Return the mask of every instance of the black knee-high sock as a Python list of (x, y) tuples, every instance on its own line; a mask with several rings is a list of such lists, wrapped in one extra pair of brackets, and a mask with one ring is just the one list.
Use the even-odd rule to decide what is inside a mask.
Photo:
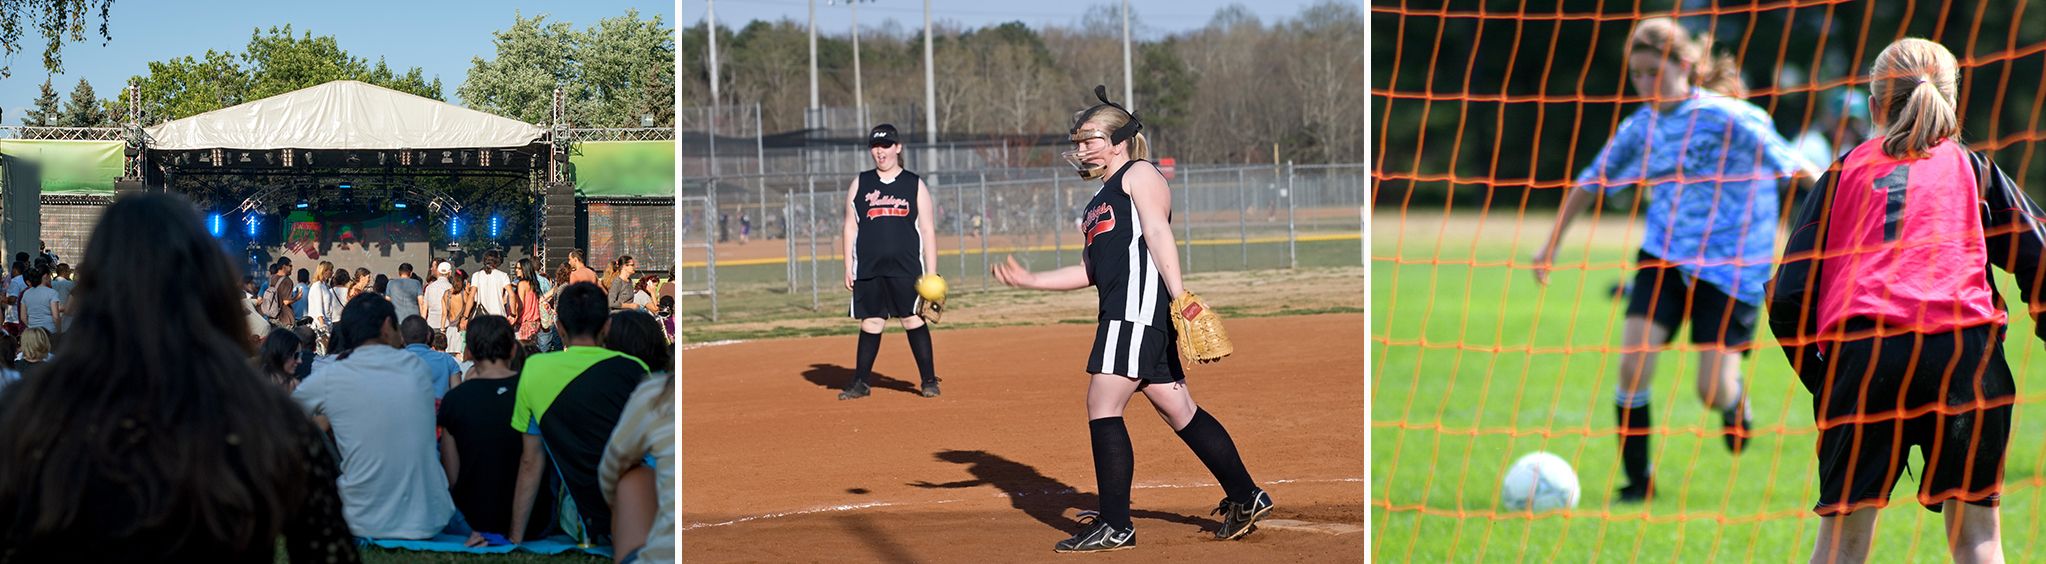
[(927, 385), (936, 381), (932, 344), (928, 324), (906, 331), (908, 342), (913, 355), (917, 362), (921, 378), (921, 382)]
[(1631, 487), (1642, 487), (1648, 484), (1650, 477), (1650, 435), (1651, 425), (1650, 406), (1645, 403), (1637, 407), (1616, 406), (1616, 413), (1619, 422), (1620, 446), (1623, 467)]
[(1100, 505), (1098, 520), (1120, 529), (1131, 529), (1130, 506), (1130, 494), (1134, 465), (1132, 445), (1122, 417), (1107, 417), (1089, 421)]
[(1210, 471), (1222, 485), (1229, 500), (1240, 503), (1248, 503), (1256, 490), (1255, 484), (1241, 460), (1238, 450), (1224, 427), (1205, 410), (1199, 408), (1185, 427), (1177, 431), (1179, 436)]
[(862, 331), (859, 336), (856, 370), (854, 375), (853, 384), (869, 382), (872, 366), (877, 355), (881, 342), (881, 335), (877, 333), (869, 333)]

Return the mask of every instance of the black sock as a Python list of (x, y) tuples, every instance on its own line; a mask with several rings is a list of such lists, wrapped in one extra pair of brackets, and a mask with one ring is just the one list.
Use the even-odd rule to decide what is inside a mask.
[(1224, 427), (1205, 410), (1197, 408), (1197, 412), (1185, 427), (1177, 431), (1179, 436), (1210, 471), (1222, 485), (1229, 501), (1247, 504), (1256, 490), (1256, 485), (1242, 462), (1237, 449)]
[(911, 351), (918, 365), (922, 383), (927, 386), (937, 381), (934, 371), (934, 363), (931, 338), (927, 324), (913, 329), (907, 330), (906, 334)]
[(848, 384), (848, 389), (858, 384), (867, 383), (870, 379), (872, 366), (877, 355), (881, 342), (881, 335), (877, 333), (869, 333), (862, 331), (859, 336), (857, 362), (853, 382)]
[(1090, 420), (1089, 424), (1092, 437), (1092, 447), (1100, 506), (1098, 521), (1125, 530), (1132, 528), (1130, 513), (1130, 492), (1133, 479), (1133, 448), (1122, 417), (1109, 417)]
[(1648, 484), (1650, 477), (1650, 458), (1649, 454), (1651, 421), (1650, 405), (1644, 404), (1638, 407), (1615, 406), (1619, 423), (1620, 447), (1624, 471), (1628, 479), (1630, 487), (1643, 487)]

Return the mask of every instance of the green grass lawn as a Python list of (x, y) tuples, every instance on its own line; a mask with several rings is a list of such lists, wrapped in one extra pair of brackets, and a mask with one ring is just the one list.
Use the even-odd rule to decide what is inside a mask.
[[(1380, 562), (1806, 560), (1819, 522), (1809, 510), (1817, 498), (1811, 404), (1762, 321), (1755, 340), (1762, 346), (1743, 365), (1760, 435), (1738, 459), (1729, 455), (1718, 435), (1718, 417), (1701, 406), (1693, 390), (1697, 355), (1689, 352), (1664, 353), (1655, 367), (1654, 425), (1679, 434), (1654, 436), (1653, 450), (1659, 497), (1644, 506), (1607, 506), (1620, 482), (1612, 398), (1617, 379), (1616, 356), (1597, 348), (1616, 346), (1624, 304), (1607, 293), (1634, 254), (1633, 241), (1598, 241), (1587, 257), (1584, 245), (1567, 246), (1558, 265), (1567, 268), (1589, 260), (1590, 270), (1557, 270), (1547, 288), (1538, 287), (1528, 271), (1503, 265), (1504, 261), (1525, 262), (1537, 233), (1524, 233), (1520, 251), (1503, 242), (1437, 241), (1436, 236), (1410, 237), (1403, 250), (1382, 233), (1374, 239), (1371, 268), (1371, 555)], [(2027, 561), (2046, 551), (2041, 484), (2046, 482), (2046, 442), (2019, 439), (2010, 446), (2003, 511), (2004, 547), (2012, 561)], [(1552, 451), (1572, 463), (1582, 483), (1583, 498), (1577, 510), (1536, 515), (1497, 513), (1499, 480), (1513, 459), (1538, 450)], [(1914, 462), (1881, 517), (1875, 551), (1876, 561), (1946, 561), (1942, 520), (1912, 501), (1922, 463)], [(2021, 396), (2012, 437), (2046, 437), (2046, 413), (2037, 404), (2046, 390), (2046, 359), (2021, 313), (2014, 318), (2007, 349)], [(2017, 296), (2008, 275), (2000, 272), (2007, 296)]]

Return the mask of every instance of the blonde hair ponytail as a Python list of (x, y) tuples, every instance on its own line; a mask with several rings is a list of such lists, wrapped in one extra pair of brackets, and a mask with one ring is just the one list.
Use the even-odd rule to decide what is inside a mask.
[(1139, 132), (1135, 134), (1129, 141), (1129, 158), (1136, 160), (1148, 160), (1150, 157), (1150, 150), (1148, 140), (1144, 133)]
[(1907, 38), (1893, 43), (1880, 53), (1872, 68), (1871, 96), (1875, 109), (1875, 116), (1883, 126), (1883, 152), (1893, 158), (1921, 157), (1943, 140), (1951, 138), (1959, 142), (1960, 124), (1957, 113), (1957, 62), (1951, 52), (1938, 43), (1918, 38)]

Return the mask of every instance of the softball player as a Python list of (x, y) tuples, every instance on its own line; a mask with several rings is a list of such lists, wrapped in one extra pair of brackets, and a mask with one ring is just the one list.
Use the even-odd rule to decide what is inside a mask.
[(1095, 286), (1099, 297), (1099, 322), (1086, 370), (1092, 375), (1086, 401), (1101, 510), (1092, 527), (1054, 546), (1057, 552), (1093, 552), (1133, 548), (1136, 542), (1130, 516), (1130, 496), (1134, 459), (1122, 412), (1132, 395), (1141, 391), (1222, 485), (1227, 495), (1215, 512), (1225, 515), (1216, 538), (1233, 540), (1244, 537), (1273, 507), (1271, 498), (1250, 476), (1224, 426), (1192, 400), (1180, 363), (1169, 304), (1183, 289), (1170, 224), (1170, 191), (1162, 175), (1147, 159), (1149, 146), (1137, 117), (1106, 99), (1105, 88), (1095, 88), (1102, 103), (1078, 114), (1070, 136), (1076, 147), (1065, 155), (1087, 180), (1106, 179), (1084, 210), (1079, 222), (1085, 244), (1083, 264), (1033, 274), (1010, 258), (994, 267), (994, 275), (1009, 287), (1066, 291)]
[(862, 398), (870, 394), (869, 378), (887, 318), (900, 318), (920, 371), (922, 397), (937, 397), (940, 392), (934, 366), (931, 337), (924, 320), (915, 314), (917, 295), (914, 284), (919, 276), (936, 273), (933, 198), (919, 176), (902, 168), (898, 159), (902, 151), (894, 125), (882, 124), (873, 128), (868, 137), (875, 168), (861, 173), (850, 185), (844, 226), (845, 286), (852, 292), (851, 317), (860, 320), (856, 372), (848, 388), (838, 395), (841, 400)]

